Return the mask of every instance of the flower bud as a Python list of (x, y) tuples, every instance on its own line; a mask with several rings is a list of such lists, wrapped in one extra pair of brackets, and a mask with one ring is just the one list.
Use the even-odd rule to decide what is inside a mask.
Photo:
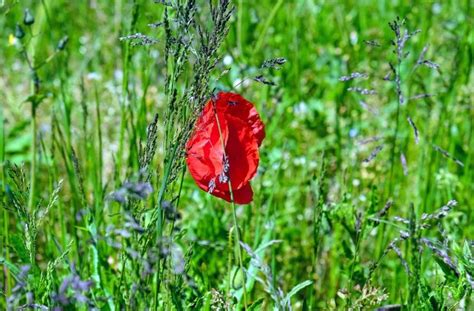
[(24, 17), (23, 21), (24, 25), (29, 26), (33, 24), (34, 24), (35, 20), (34, 17), (29, 9), (25, 9), (24, 13)]
[(60, 51), (64, 50), (69, 40), (68, 36), (67, 35), (63, 37), (59, 42), (57, 46), (57, 49)]
[(22, 39), (25, 35), (25, 33), (22, 27), (18, 24), (16, 24), (16, 26), (14, 36), (18, 39)]

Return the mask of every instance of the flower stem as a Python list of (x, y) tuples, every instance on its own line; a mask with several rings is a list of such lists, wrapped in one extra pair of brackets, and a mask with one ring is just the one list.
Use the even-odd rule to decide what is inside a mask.
[[(238, 249), (238, 259), (240, 271), (242, 272), (242, 277), (243, 285), (242, 290), (243, 292), (244, 310), (247, 310), (246, 284), (246, 273), (244, 269), (243, 264), (242, 248), (240, 244), (240, 233), (237, 220), (236, 210), (234, 198), (231, 181), (230, 177), (229, 175), (228, 181), (233, 217), (233, 222), (235, 237)], [(220, 139), (222, 146), (224, 155), (227, 160), (228, 158), (225, 151), (225, 145), (223, 139), (222, 130), (220, 124), (215, 107), (214, 108), (214, 113), (216, 120), (218, 128)]]
[[(232, 190), (230, 190), (231, 198), (231, 202), (233, 214), (234, 230), (235, 234), (235, 238), (237, 242), (238, 250), (238, 256), (239, 266), (242, 273), (243, 281), (243, 285), (242, 289), (243, 291), (244, 309), (247, 310), (247, 306), (246, 287), (246, 273), (243, 266), (242, 252), (242, 248), (240, 244), (240, 233), (237, 221), (236, 211), (235, 204), (233, 198)], [(230, 185), (230, 181), (229, 184), (229, 188), (231, 189)]]

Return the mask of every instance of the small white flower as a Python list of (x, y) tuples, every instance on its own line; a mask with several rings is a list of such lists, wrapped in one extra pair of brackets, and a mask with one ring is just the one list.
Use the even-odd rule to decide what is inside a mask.
[(303, 116), (307, 114), (309, 110), (308, 107), (308, 105), (303, 101), (301, 101), (301, 102), (294, 106), (293, 109), (293, 110), (296, 115)]
[(441, 14), (442, 9), (442, 5), (439, 3), (434, 3), (432, 6), (432, 10), (433, 14), (438, 15), (440, 12)]
[(232, 56), (228, 55), (226, 55), (223, 59), (223, 63), (225, 66), (229, 66), (233, 63), (233, 59)]
[(352, 45), (353, 45), (357, 44), (358, 40), (358, 36), (357, 32), (353, 31), (350, 34), (350, 41)]
[(114, 78), (117, 80), (121, 81), (123, 78), (123, 72), (122, 70), (118, 70), (118, 69), (114, 71)]
[(356, 128), (352, 128), (351, 130), (350, 128), (349, 135), (352, 139), (353, 138), (357, 136), (358, 134), (358, 130)]
[(93, 81), (97, 81), (101, 80), (101, 75), (99, 73), (95, 72), (91, 72), (89, 73), (88, 73), (86, 77), (87, 77), (88, 80)]

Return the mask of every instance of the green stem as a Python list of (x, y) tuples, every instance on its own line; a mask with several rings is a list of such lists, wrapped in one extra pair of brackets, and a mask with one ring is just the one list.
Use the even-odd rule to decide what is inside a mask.
[[(230, 176), (229, 175), (228, 181), (233, 217), (233, 222), (235, 237), (237, 243), (238, 251), (238, 258), (240, 270), (242, 272), (243, 282), (243, 288), (242, 286), (244, 305), (244, 309), (247, 310), (246, 284), (246, 273), (243, 266), (242, 246), (240, 244), (240, 234), (237, 219), (235, 203), (234, 198)], [(222, 131), (216, 110), (214, 113), (216, 120), (218, 128), (220, 140), (223, 150), (224, 156), (227, 160), (228, 158), (225, 151), (225, 145), (223, 139)]]
[[(28, 209), (29, 213), (34, 214), (35, 212), (35, 205), (36, 183), (36, 164), (37, 142), (36, 129), (37, 131), (36, 108), (36, 104), (34, 101), (32, 104), (32, 122), (31, 126), (32, 136), (31, 161), (30, 184), (30, 189), (28, 205)], [(35, 262), (35, 246), (34, 248), (35, 241), (32, 240), (30, 246), (30, 263), (33, 265)], [(32, 228), (28, 228), (29, 231)]]
[(35, 103), (32, 103), (32, 115), (31, 132), (32, 136), (31, 157), (31, 162), (30, 185), (30, 189), (28, 205), (29, 212), (33, 212), (34, 208), (35, 199), (36, 185), (36, 162), (37, 144), (36, 127), (37, 129), (36, 110)]
[[(96, 222), (99, 222), (102, 218), (101, 211), (101, 207), (103, 203), (102, 191), (103, 187), (103, 156), (102, 152), (103, 150), (102, 127), (100, 108), (100, 101), (98, 92), (96, 87), (95, 89), (96, 114), (97, 122), (97, 137), (98, 143), (96, 156), (98, 160), (96, 168), (97, 173), (96, 173), (94, 189), (95, 193), (95, 209), (94, 213)], [(95, 224), (98, 226), (98, 223)]]
[[(0, 109), (0, 186), (3, 188), (5, 187), (5, 171), (4, 167), (5, 157), (5, 136), (4, 125), (3, 106)], [(3, 243), (2, 247), (5, 251), (5, 257), (8, 262), (10, 259), (9, 246), (9, 215), (7, 209), (3, 209)], [(4, 271), (6, 288), (5, 292), (8, 297), (11, 293), (12, 286), (9, 269), (5, 268)], [(3, 200), (3, 197), (0, 197), (0, 200)], [(3, 192), (3, 189), (0, 191)]]
[(396, 125), (393, 139), (393, 143), (391, 153), (391, 164), (389, 182), (389, 197), (393, 195), (393, 181), (395, 162), (396, 151), (400, 120), (401, 106), (402, 104), (401, 99), (403, 95), (401, 87), (401, 56), (398, 56), (398, 61), (397, 68), (395, 72), (395, 84), (397, 92), (397, 102), (396, 121)]
[(244, 54), (242, 47), (242, 19), (243, 19), (242, 15), (244, 10), (243, 9), (243, 2), (244, 1), (240, 0), (238, 2), (238, 12), (237, 16), (238, 20), (237, 27), (237, 40), (238, 48), (240, 53), (240, 57), (242, 57)]
[[(232, 190), (230, 190), (231, 197), (231, 201), (233, 216), (235, 238), (237, 242), (238, 252), (238, 256), (239, 266), (242, 273), (243, 281), (243, 285), (242, 289), (243, 291), (244, 309), (247, 310), (246, 283), (246, 272), (244, 271), (242, 255), (242, 247), (240, 244), (240, 234), (238, 225), (237, 220), (235, 204), (233, 198)], [(229, 188), (232, 189), (230, 186), (230, 181), (229, 184)]]
[(277, 13), (280, 8), (285, 1), (283, 0), (279, 0), (273, 7), (272, 11), (269, 14), (260, 33), (254, 48), (253, 51), (252, 58), (250, 59), (254, 59), (257, 51), (260, 51), (263, 45), (264, 41), (267, 37), (267, 32), (271, 24)]

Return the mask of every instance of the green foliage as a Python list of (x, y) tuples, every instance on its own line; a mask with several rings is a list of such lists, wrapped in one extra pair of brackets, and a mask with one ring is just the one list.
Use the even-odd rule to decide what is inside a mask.
[[(474, 158), (473, 69), (474, 30), (471, 1), (406, 3), (387, 1), (306, 1), (194, 0), (67, 1), (63, 0), (21, 1), (0, 1), (0, 25), (5, 33), (0, 42), (0, 228), (0, 309), (36, 308), (91, 309), (227, 310), (232, 309), (265, 310), (398, 309), (427, 310), (472, 309), (474, 284), (473, 227)], [(251, 183), (255, 193), (253, 204), (233, 207), (199, 190), (185, 170), (184, 145), (204, 104), (218, 89), (238, 92), (254, 102), (266, 125), (267, 136), (261, 148), (259, 174)]]

